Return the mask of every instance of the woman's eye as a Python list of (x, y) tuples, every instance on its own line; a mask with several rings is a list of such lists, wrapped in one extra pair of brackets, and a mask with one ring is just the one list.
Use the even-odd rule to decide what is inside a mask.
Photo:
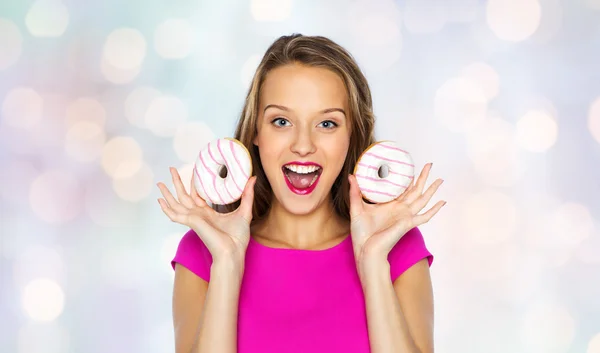
[(273, 120), (272, 123), (279, 127), (282, 127), (289, 126), (285, 124), (290, 124), (288, 123), (290, 122), (283, 118), (277, 118)]
[(335, 122), (328, 120), (322, 122), (320, 124), (318, 124), (327, 129), (331, 129), (338, 126)]

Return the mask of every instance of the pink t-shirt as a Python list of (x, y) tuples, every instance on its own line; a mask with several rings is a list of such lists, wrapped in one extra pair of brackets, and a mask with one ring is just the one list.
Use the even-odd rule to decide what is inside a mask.
[[(343, 352), (370, 353), (364, 296), (355, 265), (351, 239), (349, 235), (344, 241), (328, 249), (320, 250), (281, 249), (268, 247), (259, 243), (251, 236), (246, 255), (245, 270), (240, 291), (238, 315), (238, 353), (296, 353)], [(389, 254), (390, 272), (392, 281), (417, 262), (427, 257), (430, 266), (434, 258), (426, 247), (421, 233), (418, 228), (413, 228), (402, 237)], [(171, 265), (179, 263), (206, 281), (210, 281), (210, 269), (212, 258), (208, 250), (194, 231), (190, 230), (183, 236)]]

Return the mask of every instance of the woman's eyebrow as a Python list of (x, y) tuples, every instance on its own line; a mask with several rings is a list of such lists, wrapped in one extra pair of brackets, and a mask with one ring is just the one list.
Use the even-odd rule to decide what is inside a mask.
[[(273, 104), (269, 104), (264, 108), (263, 113), (269, 108), (277, 108), (284, 111), (290, 111), (292, 110), (284, 106)], [(342, 113), (346, 116), (346, 112), (343, 109), (339, 108), (328, 108), (318, 112), (323, 114), (332, 112), (337, 111), (341, 112)]]

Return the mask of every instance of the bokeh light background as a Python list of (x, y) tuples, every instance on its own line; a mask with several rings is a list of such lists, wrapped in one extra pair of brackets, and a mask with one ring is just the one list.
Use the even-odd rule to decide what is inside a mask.
[(294, 1), (290, 0), (164, 1), (4, 0), (0, 2), (0, 289), (0, 353), (116, 352), (168, 352), (174, 350), (171, 310), (173, 272), (168, 264), (186, 228), (170, 222), (158, 208), (156, 181), (169, 181), (168, 166), (176, 166), (188, 181), (196, 152), (210, 139), (232, 135), (252, 74), (268, 45), (282, 34), (326, 35), (352, 51), (369, 80), (373, 92), (379, 139), (395, 139), (412, 153), (419, 167), (433, 160), (433, 177), (444, 177), (445, 183), (437, 197), (450, 201), (442, 212), (421, 229), (436, 259), (432, 268), (435, 296), (437, 352), (569, 352), (600, 353), (600, 0), (448, 0)]

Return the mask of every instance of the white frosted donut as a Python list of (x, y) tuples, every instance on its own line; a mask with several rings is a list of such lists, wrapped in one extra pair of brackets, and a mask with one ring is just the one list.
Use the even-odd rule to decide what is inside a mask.
[[(373, 203), (384, 203), (396, 199), (411, 184), (414, 177), (414, 164), (409, 153), (399, 148), (395, 142), (391, 141), (380, 141), (368, 147), (359, 158), (354, 170), (354, 174), (363, 197)], [(383, 178), (380, 174), (380, 168), (382, 168)], [(387, 176), (385, 171), (387, 168)]]
[[(244, 188), (252, 173), (252, 164), (250, 154), (244, 145), (236, 139), (226, 138), (222, 138), (210, 142), (205, 148), (200, 151), (194, 166), (194, 184), (200, 197), (212, 204), (223, 205), (232, 203), (240, 199)], [(222, 167), (226, 167), (226, 175), (223, 179), (220, 174)]]

